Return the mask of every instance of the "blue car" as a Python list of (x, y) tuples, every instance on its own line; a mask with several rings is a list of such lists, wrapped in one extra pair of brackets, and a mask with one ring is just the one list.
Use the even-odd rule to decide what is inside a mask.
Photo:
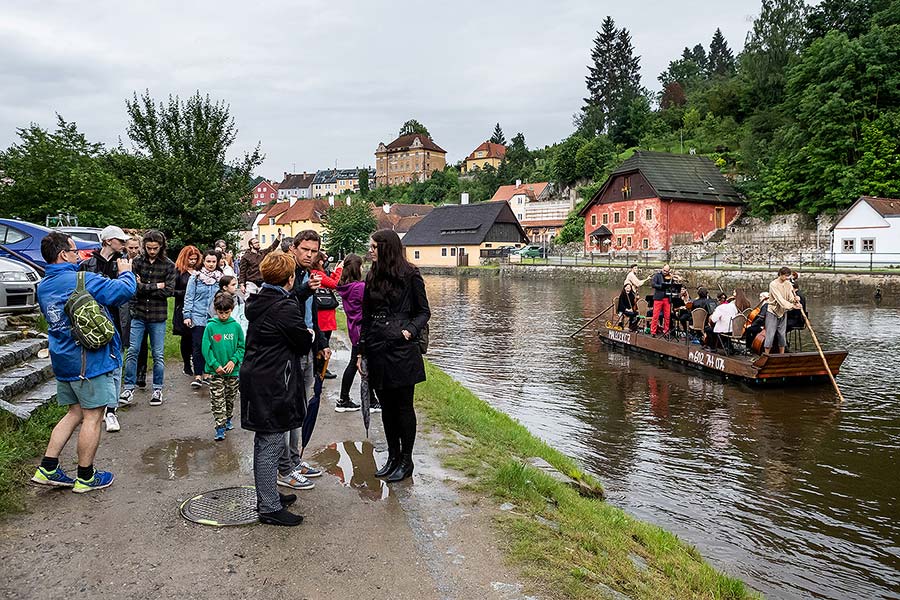
[[(41, 241), (52, 229), (39, 225), (14, 219), (0, 218), (0, 249), (0, 257), (10, 258), (14, 260), (21, 260), (21, 256), (38, 266), (43, 270), (46, 266), (46, 262), (41, 255), (40, 247)], [(100, 244), (81, 240), (77, 238), (73, 238), (78, 249), (79, 260), (89, 259), (93, 251), (100, 248)], [(6, 248), (13, 252), (7, 252)]]

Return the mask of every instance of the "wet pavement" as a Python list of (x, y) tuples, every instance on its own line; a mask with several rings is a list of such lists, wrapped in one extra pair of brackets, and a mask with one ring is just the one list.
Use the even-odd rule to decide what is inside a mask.
[[(246, 598), (260, 595), (312, 599), (452, 599), (527, 600), (525, 589), (505, 564), (491, 524), (498, 509), (489, 501), (458, 490), (458, 475), (441, 467), (436, 434), (421, 432), (416, 446), (416, 473), (411, 480), (388, 486), (372, 475), (386, 455), (379, 415), (374, 414), (368, 440), (359, 413), (336, 413), (333, 409), (339, 390), (339, 379), (326, 381), (318, 422), (305, 458), (325, 471), (313, 490), (295, 491), (299, 499), (291, 510), (306, 517), (300, 528), (281, 528), (259, 525), (218, 528), (189, 523), (177, 513), (180, 503), (208, 490), (252, 484), (252, 433), (236, 428), (221, 442), (214, 442), (207, 389), (193, 390), (174, 364), (167, 371), (164, 405), (149, 407), (149, 391), (138, 391), (135, 406), (119, 410), (122, 432), (103, 435), (95, 465), (116, 473), (115, 485), (97, 493), (76, 495), (66, 490), (29, 487), (27, 513), (0, 520), (0, 597), (135, 598)], [(331, 370), (340, 375), (349, 356), (346, 347), (333, 358)], [(63, 467), (74, 472), (74, 439), (61, 457)]]

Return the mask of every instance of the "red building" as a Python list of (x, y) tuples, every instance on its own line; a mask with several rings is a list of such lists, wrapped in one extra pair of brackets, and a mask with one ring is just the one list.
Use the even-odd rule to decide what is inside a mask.
[(710, 159), (701, 156), (637, 151), (613, 172), (600, 190), (578, 213), (585, 218), (585, 249), (589, 252), (608, 252), (669, 251), (673, 245), (701, 241), (717, 230), (723, 229), (738, 216), (744, 203), (740, 196)]
[(272, 183), (264, 180), (260, 182), (253, 188), (252, 192), (251, 205), (255, 207), (266, 205), (271, 202), (275, 202), (278, 196), (278, 184)]

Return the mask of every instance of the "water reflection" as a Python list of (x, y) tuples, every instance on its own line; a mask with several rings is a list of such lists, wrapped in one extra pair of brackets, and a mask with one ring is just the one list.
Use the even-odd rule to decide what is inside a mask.
[(337, 477), (344, 486), (356, 489), (361, 497), (368, 500), (383, 500), (389, 496), (390, 490), (386, 483), (374, 475), (378, 468), (376, 464), (374, 447), (369, 441), (357, 442), (351, 440), (339, 443), (333, 443), (318, 451), (314, 456), (315, 462), (323, 467), (328, 473)]
[(842, 347), (850, 351), (839, 378), (847, 403), (839, 405), (830, 386), (760, 390), (647, 357), (609, 350), (592, 335), (567, 336), (606, 307), (616, 291), (590, 284), (502, 279), (426, 278), (433, 313), (430, 358), (486, 400), (523, 422), (531, 431), (571, 455), (600, 476), (613, 500), (638, 517), (661, 525), (697, 546), (713, 563), (774, 597), (875, 597), (900, 595), (900, 462), (900, 392), (893, 373), (893, 349), (900, 333), (900, 311), (894, 306), (808, 300), (813, 325), (824, 347)]
[(252, 455), (242, 456), (228, 440), (218, 442), (194, 437), (167, 440), (144, 450), (141, 456), (141, 466), (144, 471), (162, 479), (171, 480), (185, 478), (191, 475), (221, 475), (239, 472), (243, 474), (252, 473)]

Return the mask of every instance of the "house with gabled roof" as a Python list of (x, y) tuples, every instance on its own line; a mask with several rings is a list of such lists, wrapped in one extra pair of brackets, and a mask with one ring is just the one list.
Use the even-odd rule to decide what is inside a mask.
[(422, 204), (393, 204), (385, 203), (382, 207), (373, 206), (372, 210), (377, 222), (376, 229), (389, 229), (395, 231), (402, 240), (407, 232), (416, 224), (434, 209), (434, 205)]
[(257, 233), (261, 246), (265, 247), (267, 244), (271, 244), (272, 240), (277, 236), (280, 227), (276, 224), (281, 215), (290, 208), (290, 201), (283, 201), (277, 202), (261, 212), (257, 219)]
[(304, 230), (314, 230), (321, 234), (324, 230), (324, 216), (332, 204), (333, 200), (318, 198), (299, 200), (289, 200), (290, 207), (278, 217), (275, 224), (281, 231), (283, 235), (292, 237)]
[(832, 226), (832, 254), (834, 263), (848, 265), (856, 263), (864, 266), (879, 263), (900, 264), (900, 199), (885, 198), (869, 196), (860, 196)]
[(462, 167), (462, 173), (467, 173), (471, 171), (484, 168), (489, 165), (496, 169), (498, 168), (505, 157), (506, 149), (505, 145), (485, 141), (476, 148), (464, 161)]
[(585, 248), (587, 252), (630, 251), (669, 251), (674, 244), (706, 240), (716, 231), (725, 228), (739, 216), (745, 202), (710, 159), (702, 156), (643, 151), (636, 151), (609, 176), (601, 188), (578, 213), (585, 218)]
[(400, 136), (388, 144), (380, 143), (375, 153), (376, 159), (376, 186), (391, 185), (397, 185), (414, 182), (421, 182), (430, 178), (433, 172), (443, 170), (446, 164), (446, 151), (436, 144), (429, 136), (422, 134), (409, 134)]
[(503, 202), (448, 205), (437, 207), (412, 227), (403, 239), (407, 258), (413, 264), (419, 266), (452, 266), (472, 264), (479, 264), (481, 258), (497, 255), (500, 248), (506, 246), (520, 247), (528, 242), (527, 236), (507, 203)]
[(290, 198), (301, 199), (312, 198), (312, 184), (316, 174), (303, 172), (302, 174), (290, 173), (285, 172), (283, 181), (278, 185), (278, 200), (286, 200)]
[(255, 208), (263, 206), (276, 201), (278, 197), (278, 184), (266, 180), (262, 180), (255, 185), (252, 190), (251, 206)]

